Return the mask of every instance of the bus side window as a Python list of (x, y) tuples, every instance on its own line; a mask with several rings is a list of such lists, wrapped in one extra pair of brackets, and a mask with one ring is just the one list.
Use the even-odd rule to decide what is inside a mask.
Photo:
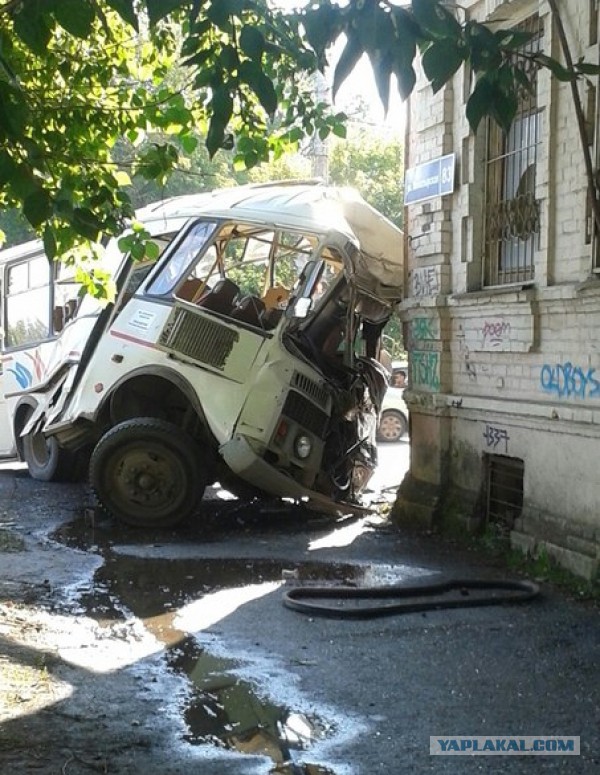
[(15, 347), (47, 340), (50, 336), (50, 266), (47, 258), (43, 255), (8, 266), (5, 305), (6, 322), (5, 347)]

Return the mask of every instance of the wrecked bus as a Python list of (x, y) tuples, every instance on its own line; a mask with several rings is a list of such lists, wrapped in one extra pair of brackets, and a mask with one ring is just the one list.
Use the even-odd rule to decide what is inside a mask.
[(57, 368), (40, 390), (23, 391), (19, 399), (37, 405), (21, 434), (41, 434), (70, 455), (90, 448), (89, 482), (101, 506), (121, 521), (134, 526), (172, 526), (196, 512), (206, 487), (217, 481), (234, 492), (239, 484), (276, 497), (291, 498), (323, 511), (347, 513), (361, 506), (360, 496), (376, 464), (375, 438), (379, 411), (388, 374), (378, 361), (381, 332), (402, 294), (403, 233), (352, 191), (307, 182), (240, 187), (181, 198), (165, 204), (170, 216), (188, 221), (152, 267), (141, 269), (129, 258), (118, 275), (119, 290), (115, 303), (96, 317), (78, 358)]
[[(73, 266), (47, 260), (42, 240), (36, 239), (0, 251), (0, 459), (7, 461), (19, 459), (25, 462), (32, 477), (44, 481), (57, 481), (81, 479), (87, 470), (85, 455), (59, 446), (54, 436), (44, 436), (37, 423), (33, 430), (23, 431), (55, 382), (63, 373), (79, 363), (82, 351), (98, 318), (103, 311), (103, 304), (90, 296), (82, 296), (81, 287), (76, 281)], [(178, 206), (175, 198), (159, 205), (149, 205), (136, 213), (136, 218), (151, 236), (160, 254), (188, 219), (177, 214)], [(118, 276), (123, 254), (115, 237), (107, 244), (101, 267), (110, 275)], [(130, 284), (141, 279), (151, 266), (148, 261), (128, 268)]]

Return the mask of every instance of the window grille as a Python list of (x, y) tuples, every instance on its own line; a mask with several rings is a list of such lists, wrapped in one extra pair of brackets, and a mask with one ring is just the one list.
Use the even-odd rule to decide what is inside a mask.
[[(540, 122), (541, 118), (537, 103), (535, 65), (531, 63), (528, 74), (534, 86), (533, 91), (523, 89), (520, 94), (517, 113), (508, 134), (492, 121), (488, 121), (486, 179), (485, 248), (484, 285), (489, 286), (525, 282), (534, 278), (534, 254), (536, 237), (539, 231), (539, 203), (535, 196), (535, 174), (538, 148), (541, 132)], [(527, 56), (540, 50), (543, 30), (539, 18), (535, 15), (517, 28), (532, 33), (533, 37), (514, 54), (527, 66)]]

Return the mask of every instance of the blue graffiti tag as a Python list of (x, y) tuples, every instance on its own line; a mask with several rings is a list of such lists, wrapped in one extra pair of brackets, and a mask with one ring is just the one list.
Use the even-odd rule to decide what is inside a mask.
[(16, 380), (21, 388), (26, 388), (31, 385), (33, 380), (32, 373), (25, 367), (21, 364), (17, 362), (14, 369), (12, 367), (6, 370), (14, 375)]
[(586, 373), (580, 366), (574, 366), (570, 361), (565, 363), (553, 365), (545, 364), (541, 368), (540, 381), (542, 389), (546, 392), (553, 393), (560, 398), (574, 398), (583, 399), (600, 397), (600, 382), (595, 377), (595, 368), (588, 368)]

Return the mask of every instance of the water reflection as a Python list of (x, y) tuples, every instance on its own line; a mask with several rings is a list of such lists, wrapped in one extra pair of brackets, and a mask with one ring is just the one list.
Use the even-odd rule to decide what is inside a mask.
[(187, 673), (194, 686), (184, 710), (184, 717), (189, 730), (186, 739), (193, 744), (211, 742), (219, 746), (247, 754), (268, 756), (274, 763), (273, 773), (310, 773), (316, 775), (326, 775), (332, 771), (313, 764), (301, 764), (295, 761), (299, 752), (306, 750), (312, 743), (326, 736), (332, 728), (322, 720), (275, 704), (258, 696), (251, 685), (232, 674), (233, 662), (202, 651), (192, 639), (188, 639), (181, 647), (171, 652), (171, 668)]
[(191, 745), (209, 744), (250, 755), (266, 756), (273, 761), (272, 775), (335, 775), (333, 771), (318, 764), (299, 761), (313, 743), (326, 737), (334, 729), (324, 719), (308, 715), (296, 709), (278, 705), (258, 695), (253, 685), (235, 675), (233, 661), (205, 652), (181, 620), (183, 613), (222, 591), (282, 581), (282, 575), (303, 583), (316, 583), (325, 580), (335, 584), (359, 583), (373, 569), (346, 563), (296, 562), (266, 559), (166, 557), (152, 555), (152, 547), (148, 547), (148, 556), (123, 553), (110, 540), (110, 533), (93, 532), (81, 522), (61, 527), (52, 538), (80, 549), (99, 551), (106, 562), (97, 570), (92, 583), (78, 588), (76, 604), (72, 597), (68, 607), (96, 619), (103, 627), (129, 619), (133, 615), (144, 623), (145, 628), (164, 646), (165, 661), (169, 669), (189, 678), (190, 689), (180, 710), (188, 731), (183, 738)]

